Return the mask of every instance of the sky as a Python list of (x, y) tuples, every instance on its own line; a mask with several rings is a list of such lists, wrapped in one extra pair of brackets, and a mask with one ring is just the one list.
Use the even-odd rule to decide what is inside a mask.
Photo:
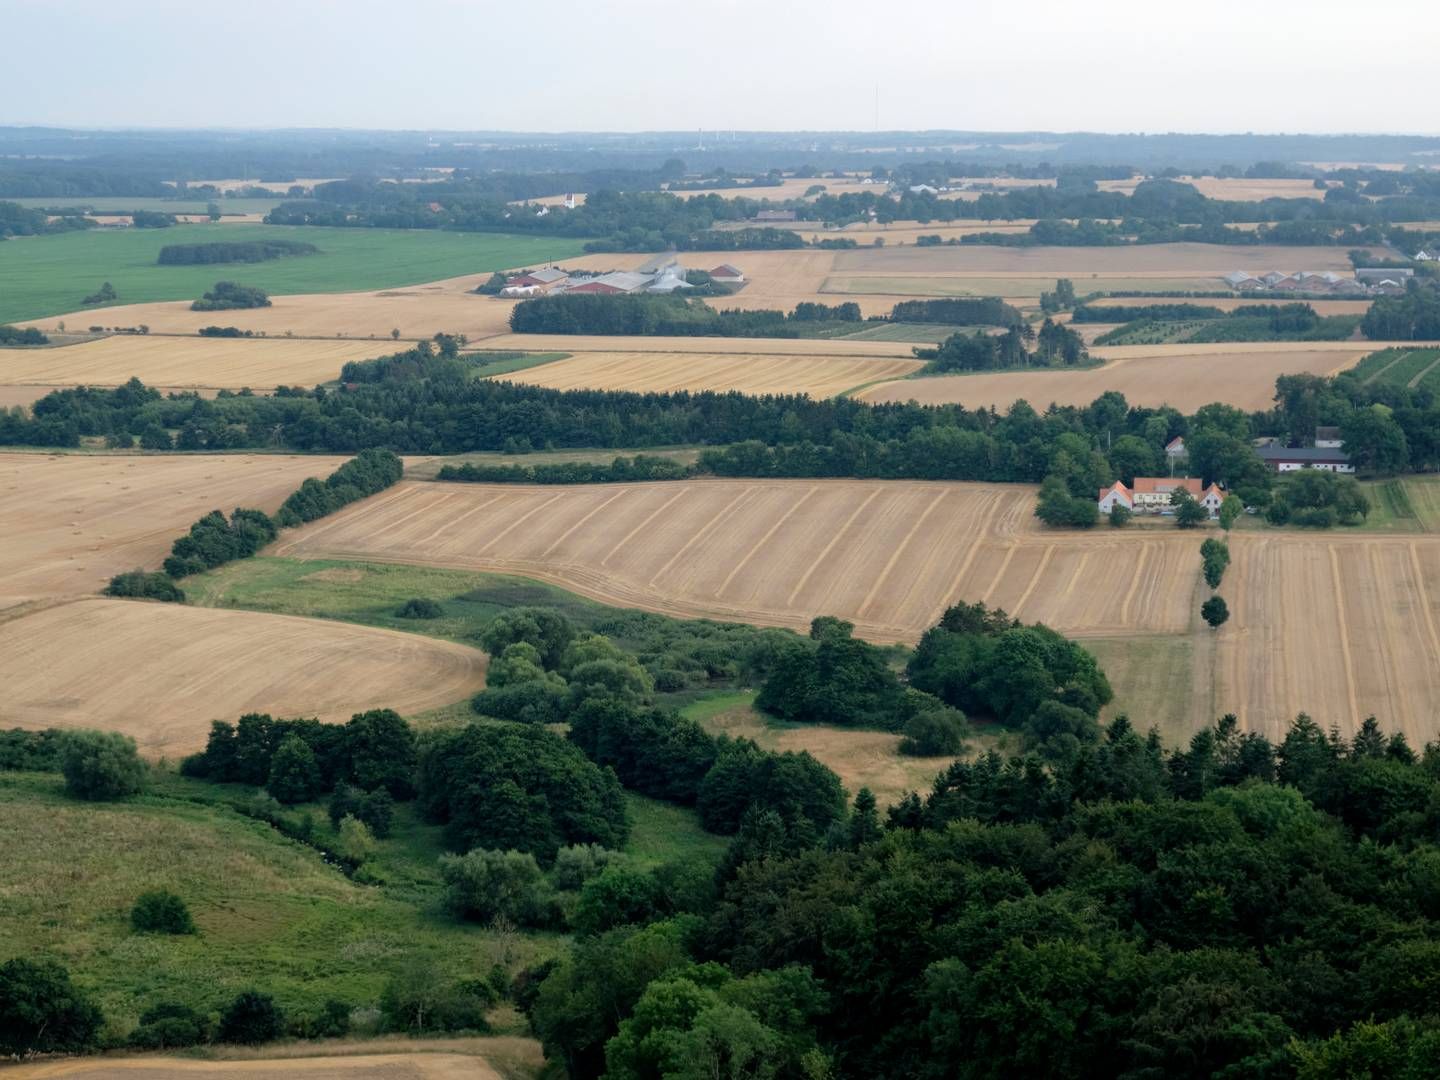
[(1440, 134), (1433, 92), (1440, 0), (1394, 0), (1382, 6), (1355, 0), (1209, 0), (1201, 5), (1158, 0), (777, 0), (249, 0), (217, 5), (171, 0), (0, 0), (6, 42), (0, 67), (0, 123), (80, 127), (295, 127), (542, 131), (746, 130), (873, 130), (879, 85), (879, 127), (892, 130), (1187, 132), (1381, 132)]

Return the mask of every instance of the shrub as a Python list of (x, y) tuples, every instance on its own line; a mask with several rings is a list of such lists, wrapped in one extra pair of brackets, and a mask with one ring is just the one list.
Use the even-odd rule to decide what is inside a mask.
[(117, 597), (144, 598), (168, 602), (184, 603), (186, 599), (185, 592), (167, 575), (160, 572), (147, 572), (139, 569), (113, 576), (104, 591), (106, 595)]
[(1210, 625), (1212, 629), (1216, 629), (1226, 621), (1229, 615), (1228, 606), (1223, 598), (1219, 596), (1212, 596), (1201, 605), (1201, 614), (1205, 621)]
[(284, 1014), (271, 996), (252, 989), (241, 992), (222, 1012), (217, 1038), (224, 1043), (255, 1045), (280, 1038), (285, 1032)]
[(338, 831), (344, 818), (353, 817), (365, 825), (376, 838), (382, 839), (389, 836), (393, 825), (394, 801), (388, 790), (382, 787), (368, 792), (346, 783), (340, 783), (336, 788), (329, 805), (329, 812), (332, 828)]
[(208, 1036), (208, 1022), (206, 1017), (185, 1004), (173, 1002), (161, 1002), (145, 1011), (141, 1016), (139, 1023), (126, 1040), (129, 1046), (139, 1049), (163, 1049), (195, 1045), (206, 1041)]
[(433, 600), (425, 598), (410, 598), (396, 612), (396, 617), (406, 619), (422, 619), (427, 620), (440, 618), (443, 614), (443, 610), (440, 604)]
[(0, 965), (0, 1054), (21, 1057), (34, 1053), (78, 1053), (95, 1047), (102, 1019), (101, 1011), (73, 985), (66, 969), (51, 960), (32, 961), (17, 958)]
[(490, 1030), (483, 1013), (495, 998), (486, 984), (475, 980), (455, 983), (446, 982), (432, 965), (422, 961), (414, 961), (402, 967), (389, 978), (381, 996), (381, 1012), (388, 1030), (422, 1034), (426, 1032), (467, 1030), (485, 1032)]
[(959, 754), (963, 751), (969, 730), (965, 715), (959, 709), (940, 707), (920, 712), (906, 723), (899, 749), (901, 753), (916, 756), (934, 756)]
[(97, 801), (121, 798), (138, 793), (143, 788), (147, 770), (145, 763), (139, 758), (134, 739), (118, 733), (81, 730), (66, 733), (61, 744), (60, 762), (67, 793), (78, 798)]
[(195, 934), (196, 930), (193, 920), (183, 900), (175, 894), (165, 890), (155, 890), (144, 893), (136, 900), (131, 912), (131, 926), (138, 932), (150, 932), (177, 935)]
[(352, 869), (357, 869), (373, 856), (377, 846), (374, 838), (368, 827), (358, 819), (352, 816), (345, 816), (340, 823), (336, 848), (336, 853), (342, 861)]
[(233, 282), (221, 281), (190, 306), (193, 311), (211, 311), (258, 308), (271, 306), (271, 301), (262, 289), (240, 285)]

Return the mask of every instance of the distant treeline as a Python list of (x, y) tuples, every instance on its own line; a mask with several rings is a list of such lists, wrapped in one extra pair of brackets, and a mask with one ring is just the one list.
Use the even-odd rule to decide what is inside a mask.
[[(1012, 327), (1003, 335), (998, 336), (978, 331), (972, 333), (951, 335), (935, 349), (914, 349), (916, 357), (929, 361), (928, 371), (937, 373), (951, 371), (979, 371), (1042, 366), (1070, 366), (1083, 363), (1090, 357), (1080, 334), (1063, 325), (1046, 318), (1038, 334), (1027, 324)], [(1027, 346), (1033, 340), (1035, 348), (1032, 352)]]
[(94, 221), (78, 214), (65, 214), (52, 222), (44, 211), (29, 209), (13, 202), (0, 201), (0, 241), (15, 236), (45, 235), (88, 228), (94, 225)]
[(890, 317), (891, 321), (899, 323), (917, 323), (974, 326), (1018, 326), (1025, 322), (1019, 311), (999, 298), (951, 298), (903, 301), (894, 305)]
[(282, 240), (262, 240), (264, 241), (224, 242), (168, 245), (161, 248), (157, 260), (158, 265), (198, 265), (228, 263), (255, 263), (284, 257), (313, 254), (320, 251), (315, 245), (303, 242)]
[(517, 333), (600, 335), (772, 337), (803, 337), (799, 324), (826, 322), (861, 322), (860, 306), (852, 301), (833, 305), (802, 301), (790, 314), (777, 310), (714, 309), (702, 301), (679, 296), (563, 294), (521, 301), (510, 313), (510, 328)]
[(548, 464), (492, 466), (469, 463), (442, 466), (436, 478), (441, 481), (497, 483), (566, 484), (674, 480), (689, 478), (697, 473), (694, 467), (672, 459), (642, 454), (633, 457), (617, 456), (610, 462), (569, 462)]

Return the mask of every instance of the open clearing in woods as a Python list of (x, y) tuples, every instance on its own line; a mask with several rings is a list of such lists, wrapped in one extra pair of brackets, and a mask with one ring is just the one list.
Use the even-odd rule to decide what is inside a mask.
[(147, 386), (270, 389), (280, 384), (310, 386), (337, 378), (344, 363), (396, 352), (397, 346), (388, 339), (381, 341), (190, 338), (123, 335), (106, 337), (62, 347), (0, 351), (0, 383), (12, 385), (90, 386), (118, 386), (137, 376)]
[(1195, 615), (1204, 594), (1197, 547), (1204, 534), (1164, 528), (1079, 533), (1043, 530), (1033, 517), (1033, 490), (1015, 485), (833, 480), (708, 480), (670, 483), (565, 487), (407, 483), (284, 537), (272, 553), (303, 558), (341, 557), (506, 572), (547, 580), (598, 600), (683, 616), (720, 618), (803, 629), (819, 613), (851, 619), (861, 635), (876, 641), (915, 640), (950, 603), (981, 601), (1079, 638), (1187, 642), (1192, 648), (1155, 648), (1153, 662), (1117, 672), (1118, 704), (1145, 726), (1150, 699), (1179, 685), (1204, 696), (1201, 706), (1171, 699), (1156, 708), (1167, 717), (1233, 711), (1252, 727), (1276, 734), (1300, 710), (1349, 730), (1371, 712), (1419, 745), (1440, 735), (1440, 539), (1357, 533), (1305, 534), (1251, 531), (1231, 536), (1233, 562), (1222, 589), (1233, 616), (1215, 635)]
[(102, 587), (112, 575), (138, 567), (157, 568), (175, 538), (207, 511), (245, 506), (272, 512), (307, 477), (328, 475), (345, 457), (276, 455), (113, 455), (0, 453), (0, 520), (4, 525), (0, 548), (0, 610), (28, 600), (91, 593)]
[(872, 381), (899, 378), (922, 368), (920, 361), (808, 356), (777, 356), (704, 353), (671, 355), (648, 352), (618, 352), (581, 354), (495, 378), (561, 390), (588, 389), (653, 392), (688, 391), (738, 391), (750, 394), (807, 394), (816, 398), (831, 397)]
[(1346, 342), (1122, 346), (1092, 348), (1092, 355), (1106, 360), (1104, 366), (1072, 370), (1045, 369), (933, 376), (880, 384), (856, 395), (873, 403), (915, 400), (923, 404), (960, 403), (969, 408), (995, 407), (1003, 410), (1021, 398), (1041, 412), (1050, 404), (1087, 405), (1107, 391), (1120, 391), (1131, 405), (1154, 407), (1168, 404), (1187, 412), (1216, 400), (1249, 411), (1266, 409), (1273, 403), (1276, 377), (1288, 374), (1330, 375), (1350, 367), (1381, 344)]
[(158, 1056), (92, 1059), (20, 1067), (6, 1071), (7, 1080), (103, 1080), (121, 1075), (128, 1080), (198, 1080), (207, 1076), (223, 1080), (272, 1080), (295, 1077), (305, 1080), (500, 1080), (503, 1074), (494, 1070), (482, 1057), (421, 1050), (417, 1052), (305, 1058), (257, 1058), (238, 1061), (198, 1061)]
[(98, 728), (131, 734), (147, 756), (174, 756), (203, 749), (210, 719), (232, 719), (249, 711), (343, 721), (355, 712), (384, 706), (409, 714), (452, 704), (483, 688), (486, 657), (480, 650), (416, 635), (306, 618), (123, 600), (87, 599), (41, 609), (0, 624), (0, 684), (7, 688), (0, 709), (0, 726)]

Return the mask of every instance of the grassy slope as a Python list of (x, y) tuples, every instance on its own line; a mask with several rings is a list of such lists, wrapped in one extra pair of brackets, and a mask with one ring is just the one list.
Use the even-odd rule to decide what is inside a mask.
[(1385, 480), (1362, 481), (1362, 486), (1371, 504), (1371, 509), (1361, 529), (1366, 531), (1423, 533), (1440, 531), (1440, 477), (1412, 475)]
[[(121, 303), (193, 299), (222, 279), (258, 286), (277, 294), (316, 293), (390, 288), (527, 264), (579, 254), (583, 241), (559, 238), (415, 230), (345, 229), (236, 225), (221, 233), (208, 224), (149, 230), (97, 230), (15, 239), (0, 245), (0, 324), (76, 311), (82, 298), (108, 280), (114, 285)], [(254, 264), (166, 267), (155, 265), (160, 248), (168, 244), (284, 238), (316, 244), (321, 253)]]
[[(58, 956), (84, 986), (96, 993), (110, 1023), (125, 1031), (148, 1005), (168, 997), (211, 1008), (249, 986), (264, 988), (288, 1008), (315, 1008), (329, 996), (362, 1006), (376, 1001), (390, 970), (409, 957), (425, 957), (457, 977), (488, 969), (502, 945), (488, 930), (452, 919), (442, 910), (433, 857), (439, 852), (439, 829), (417, 823), (409, 807), (401, 807), (395, 836), (383, 842), (375, 866), (392, 884), (377, 888), (354, 884), (308, 848), (232, 811), (223, 804), (250, 793), (161, 774), (149, 795), (121, 803), (82, 804), (63, 796), (58, 775), (0, 773), (0, 957), (49, 953)], [(201, 933), (191, 938), (133, 934), (128, 925), (128, 910), (140, 892), (163, 886), (185, 897)], [(511, 943), (515, 959), (522, 962), (554, 952), (558, 938), (533, 936)]]

